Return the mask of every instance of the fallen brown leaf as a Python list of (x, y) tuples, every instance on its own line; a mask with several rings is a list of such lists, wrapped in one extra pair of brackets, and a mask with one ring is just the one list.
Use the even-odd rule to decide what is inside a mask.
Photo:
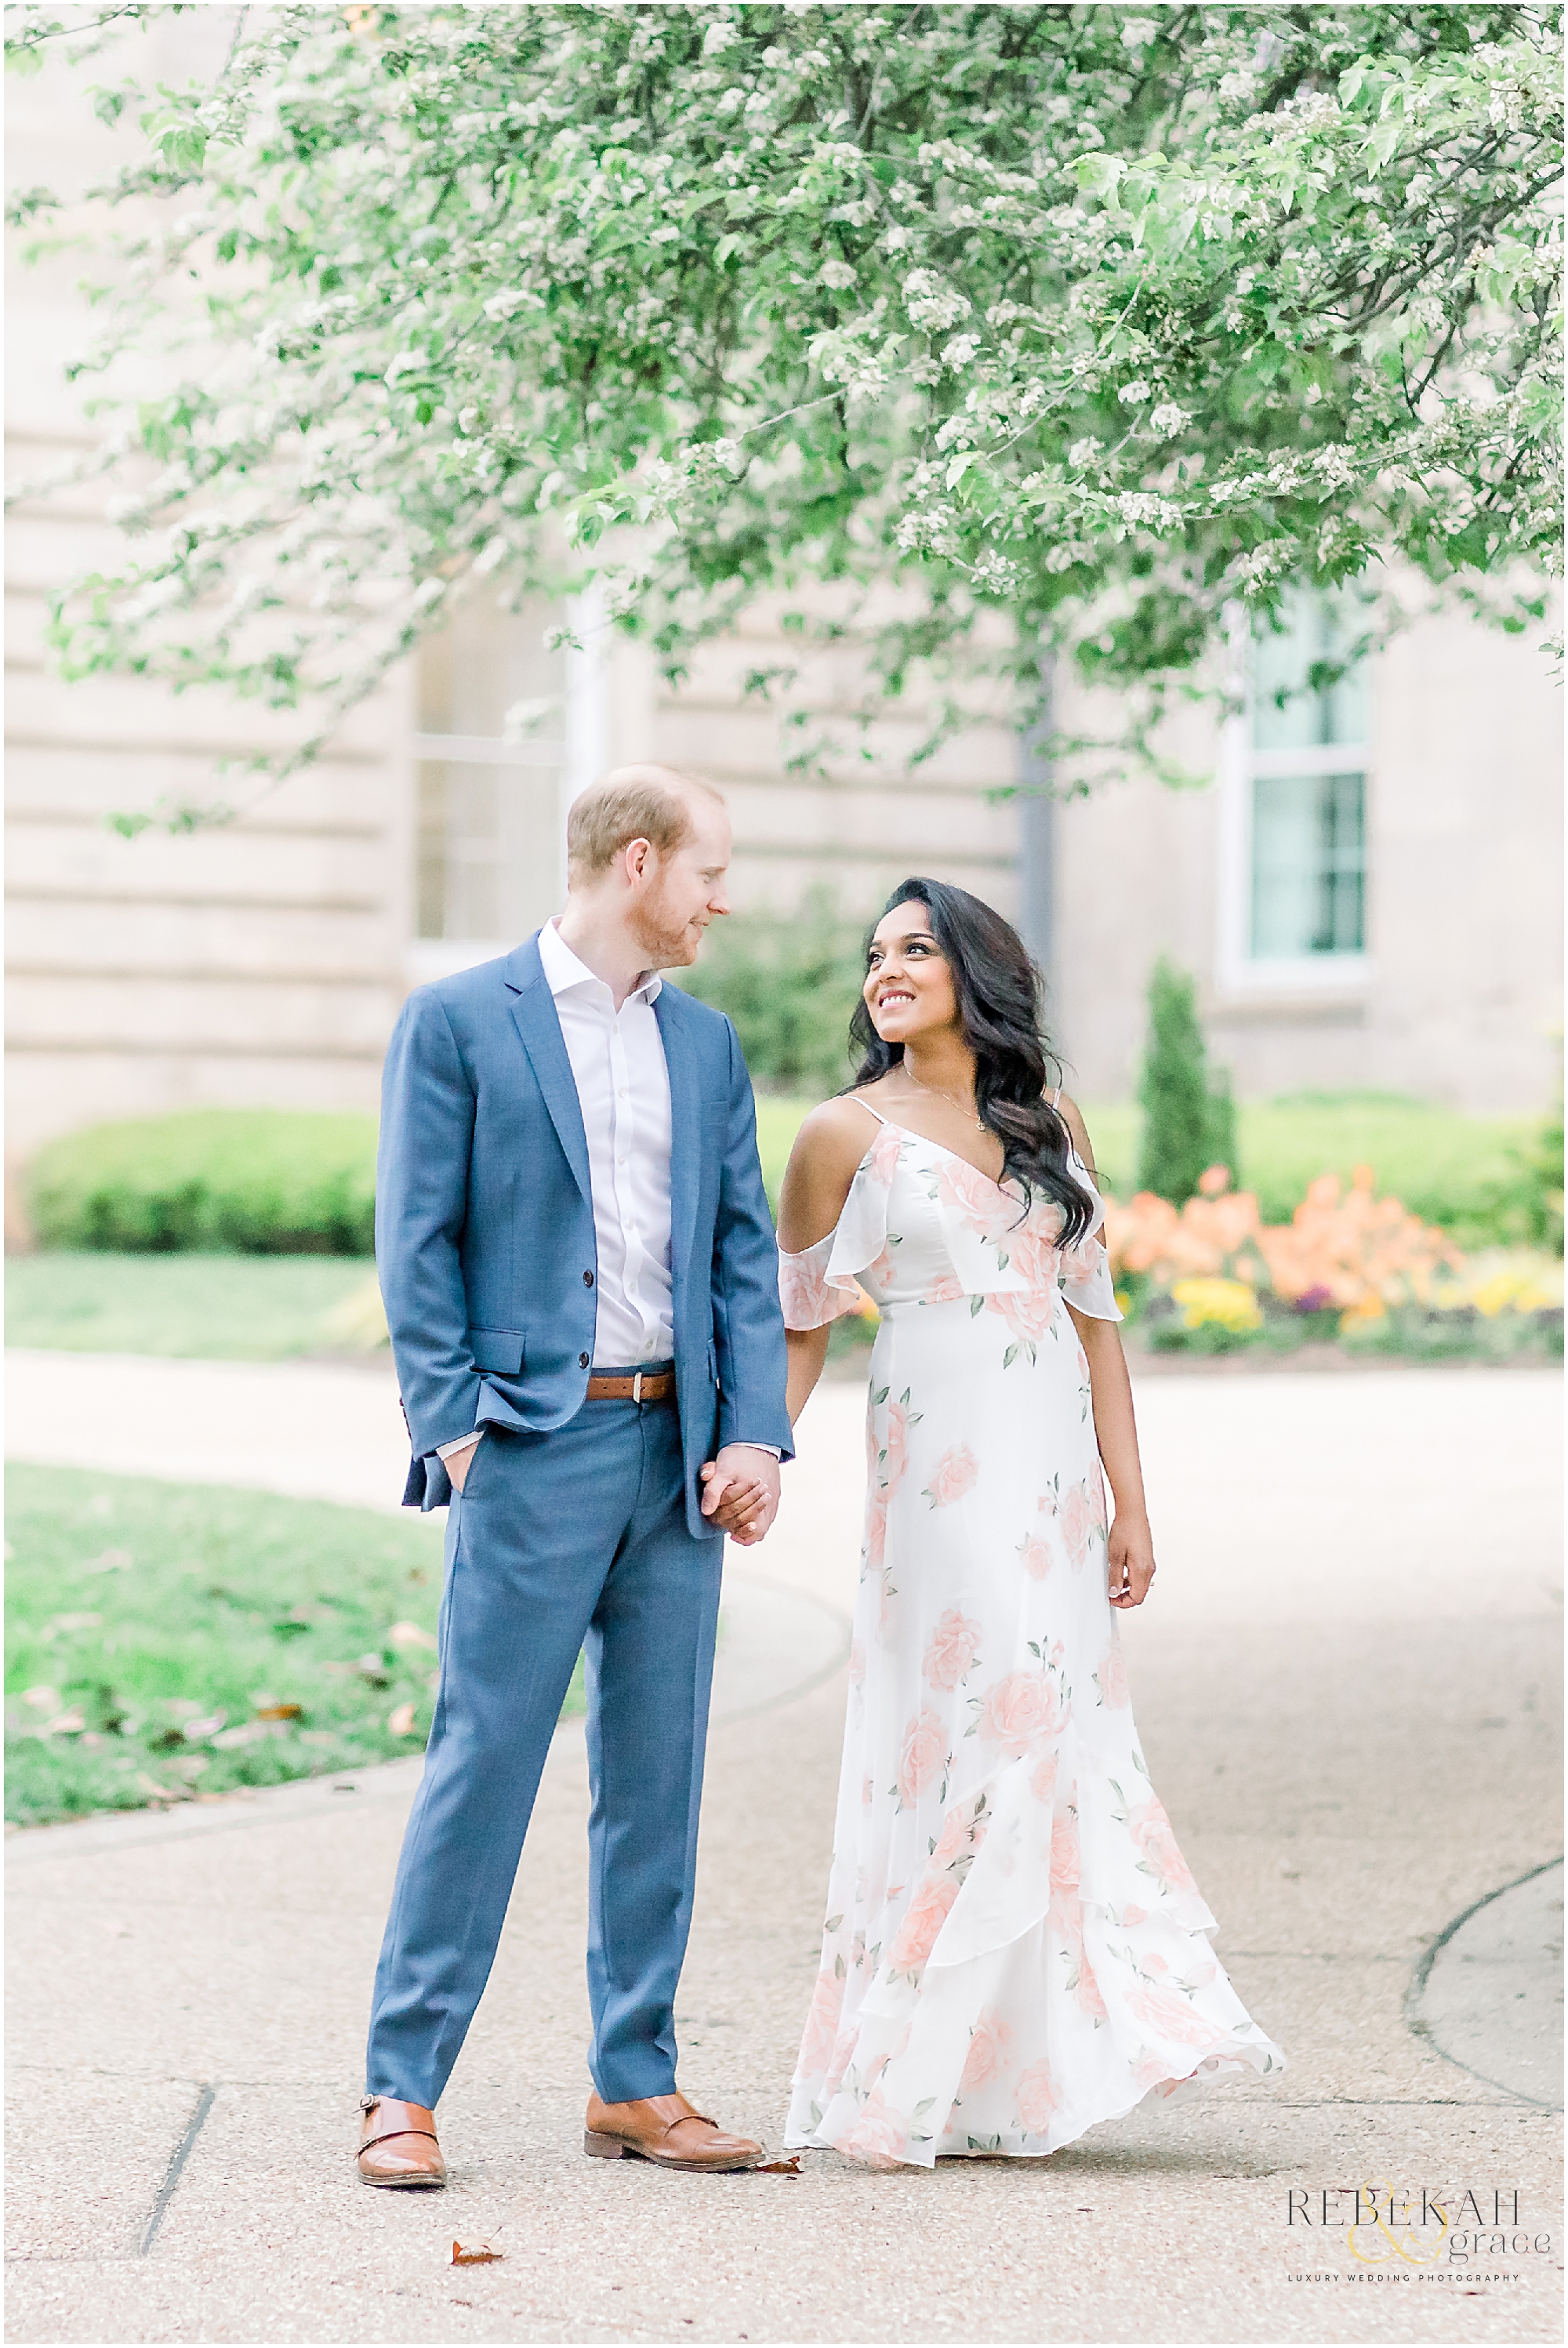
[(387, 1728), (389, 1734), (397, 1736), (410, 1736), (417, 1734), (415, 1704), (407, 1702), (394, 1708), (387, 1718)]
[(398, 1651), (418, 1649), (436, 1653), (438, 1643), (436, 1636), (415, 1624), (407, 1621), (395, 1623), (387, 1633), (387, 1643)]
[(258, 1704), (255, 1709), (255, 1717), (263, 1721), (287, 1720), (303, 1716), (304, 1707), (296, 1702), (283, 1702), (270, 1701), (265, 1704)]
[(758, 2165), (752, 2174), (775, 2174), (798, 2175), (801, 2173), (799, 2156), (791, 2156)]
[(452, 2244), (450, 2262), (454, 2265), (470, 2265), (498, 2261), (506, 2254), (500, 2250), (493, 2248), (487, 2240), (474, 2245), (466, 2246), (454, 2240)]

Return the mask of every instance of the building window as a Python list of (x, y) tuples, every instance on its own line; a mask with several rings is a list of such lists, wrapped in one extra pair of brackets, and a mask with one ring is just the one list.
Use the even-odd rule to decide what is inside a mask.
[(554, 613), (542, 605), (511, 613), (491, 600), (476, 598), (420, 650), (418, 664), (418, 716), (412, 745), (417, 774), (417, 929), (420, 964), (450, 966), (509, 949), (556, 910), (562, 891), (566, 746), (564, 654), (544, 650), (543, 634)]
[(1245, 634), (1245, 713), (1228, 728), (1225, 762), (1227, 939), (1222, 962), (1233, 984), (1355, 978), (1364, 971), (1367, 948), (1367, 805), (1370, 723), (1366, 664), (1349, 660), (1357, 609), (1342, 599), (1301, 590), (1287, 602), (1279, 625)]

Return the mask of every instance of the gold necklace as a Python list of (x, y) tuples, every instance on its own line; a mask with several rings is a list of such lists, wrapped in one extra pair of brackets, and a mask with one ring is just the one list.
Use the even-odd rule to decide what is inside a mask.
[(975, 1122), (975, 1130), (984, 1133), (990, 1131), (984, 1119), (976, 1115), (973, 1099), (965, 1102), (940, 1088), (924, 1085), (912, 1075), (906, 1061), (901, 1064), (907, 1081), (916, 1089), (932, 1097), (942, 1098)]

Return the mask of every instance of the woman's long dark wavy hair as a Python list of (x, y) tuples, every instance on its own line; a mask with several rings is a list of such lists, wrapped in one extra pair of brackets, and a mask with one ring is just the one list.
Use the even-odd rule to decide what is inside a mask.
[[(893, 891), (880, 919), (903, 903), (919, 902), (927, 910), (934, 934), (951, 972), (965, 1043), (975, 1057), (975, 1094), (978, 1117), (1004, 1145), (1004, 1174), (1016, 1179), (1031, 1200), (1043, 1197), (1056, 1202), (1063, 1214), (1060, 1244), (1068, 1245), (1087, 1232), (1092, 1213), (1089, 1199), (1069, 1167), (1070, 1137), (1064, 1120), (1045, 1096), (1060, 1066), (1043, 1033), (1041, 978), (1016, 931), (993, 909), (962, 888), (914, 876)], [(903, 1045), (882, 1040), (862, 998), (850, 1020), (851, 1041), (863, 1055), (854, 1080), (855, 1088), (871, 1083), (903, 1061)]]

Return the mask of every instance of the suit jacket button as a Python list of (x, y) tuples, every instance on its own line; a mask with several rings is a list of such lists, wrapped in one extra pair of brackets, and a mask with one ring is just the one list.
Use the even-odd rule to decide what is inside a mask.
[(580, 1367), (585, 1369), (589, 1368), (591, 1356), (587, 1352), (581, 1352), (578, 1358)]
[(583, 1280), (584, 1287), (591, 1289), (594, 1286), (594, 1273), (590, 1270), (585, 1270), (583, 1274)]

